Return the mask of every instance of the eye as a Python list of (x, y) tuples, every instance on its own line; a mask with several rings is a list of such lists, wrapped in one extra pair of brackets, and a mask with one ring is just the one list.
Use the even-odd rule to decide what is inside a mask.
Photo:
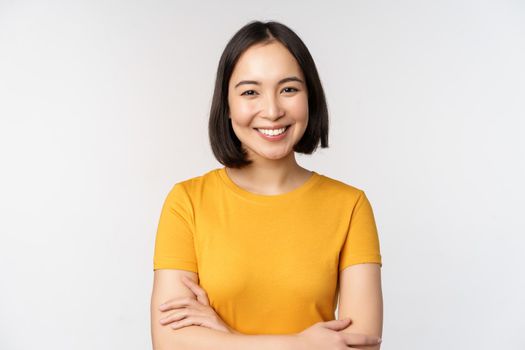
[(295, 90), (290, 92), (296, 92), (300, 90), (297, 89), (292, 87), (287, 87), (282, 90), (290, 89)]
[(256, 92), (253, 90), (248, 90), (244, 92), (240, 95), (242, 96), (243, 95), (253, 96), (253, 94), (246, 94), (249, 92)]
[[(255, 91), (253, 90), (247, 90), (242, 93), (241, 96), (253, 96), (255, 95)], [(291, 91), (285, 91), (288, 92), (295, 92), (299, 91), (299, 90), (293, 87), (287, 87), (283, 89), (283, 91), (289, 89), (293, 90)]]

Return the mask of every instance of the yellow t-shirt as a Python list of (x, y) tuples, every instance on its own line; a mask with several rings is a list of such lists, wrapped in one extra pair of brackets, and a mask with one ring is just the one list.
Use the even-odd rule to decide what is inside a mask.
[(245, 334), (286, 334), (299, 332), (317, 322), (335, 319), (338, 289), (338, 273), (347, 266), (360, 263), (377, 263), (382, 265), (378, 235), (371, 205), (362, 190), (314, 171), (309, 179), (299, 187), (287, 193), (276, 195), (256, 194), (245, 190), (232, 181), (222, 166), (205, 174), (176, 183), (166, 197), (161, 213), (156, 236), (153, 263), (154, 269), (181, 269), (198, 273), (200, 286), (206, 290), (211, 306), (228, 325)]

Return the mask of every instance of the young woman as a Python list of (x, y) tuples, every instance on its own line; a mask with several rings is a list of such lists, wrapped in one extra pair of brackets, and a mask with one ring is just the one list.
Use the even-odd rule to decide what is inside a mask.
[[(280, 23), (255, 21), (247, 24), (231, 38), (220, 59), (209, 121), (209, 134), (212, 151), (223, 166), (175, 184), (164, 201), (156, 236), (154, 258), (154, 283), (151, 304), (152, 340), (155, 349), (339, 349), (379, 349), (383, 312), (380, 270), (382, 265), (377, 230), (371, 206), (363, 190), (302, 167), (295, 160), (295, 153), (312, 154), (320, 143), (322, 148), (328, 147), (328, 114), (323, 89), (313, 60), (306, 46), (291, 29)], [(338, 320), (334, 319), (339, 294)]]

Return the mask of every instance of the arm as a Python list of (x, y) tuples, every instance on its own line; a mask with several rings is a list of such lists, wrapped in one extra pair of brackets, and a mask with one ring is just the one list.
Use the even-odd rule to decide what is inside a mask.
[(292, 350), (296, 338), (292, 335), (248, 335), (227, 333), (200, 326), (190, 326), (174, 330), (167, 326), (160, 324), (161, 313), (159, 305), (169, 299), (193, 296), (192, 291), (180, 280), (184, 274), (196, 282), (198, 278), (196, 272), (174, 269), (156, 269), (154, 273), (154, 282), (151, 300), (151, 330), (153, 350), (249, 350), (265, 350), (269, 349), (282, 350)]
[[(381, 274), (380, 265), (376, 263), (362, 263), (349, 266), (341, 271), (339, 277), (340, 288), (338, 312), (338, 319), (349, 317), (352, 319), (352, 323), (341, 332), (368, 334), (367, 335), (382, 337), (383, 315), (383, 303), (381, 281)], [(375, 350), (380, 350), (380, 344), (372, 346), (360, 346), (364, 349)]]

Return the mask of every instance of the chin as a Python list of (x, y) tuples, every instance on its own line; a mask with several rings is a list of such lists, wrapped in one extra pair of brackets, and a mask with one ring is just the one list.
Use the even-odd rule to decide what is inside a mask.
[(265, 158), (269, 160), (279, 160), (285, 158), (286, 158), (289, 156), (290, 152), (285, 152), (287, 153), (284, 153), (276, 155), (272, 155), (258, 154), (260, 157)]

